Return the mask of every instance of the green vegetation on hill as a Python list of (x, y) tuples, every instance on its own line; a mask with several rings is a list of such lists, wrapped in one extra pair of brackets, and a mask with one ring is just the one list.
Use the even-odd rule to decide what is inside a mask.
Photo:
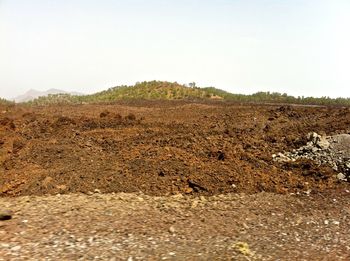
[(156, 81), (147, 82), (137, 83), (133, 86), (122, 86), (111, 88), (105, 91), (83, 97), (81, 97), (84, 101), (88, 102), (101, 101), (113, 101), (123, 99), (146, 99), (157, 100), (162, 99), (166, 100), (183, 99), (210, 98), (210, 94), (204, 90), (199, 88), (191, 88), (175, 83)]
[(174, 100), (185, 99), (189, 100), (204, 99), (219, 99), (240, 102), (271, 103), (287, 103), (300, 104), (323, 105), (339, 105), (350, 106), (350, 98), (342, 98), (332, 99), (328, 97), (317, 98), (309, 97), (295, 97), (285, 94), (265, 92), (258, 92), (252, 95), (234, 94), (212, 87), (200, 88), (196, 87), (195, 83), (191, 83), (189, 87), (175, 83), (160, 81), (151, 81), (149, 82), (145, 82), (137, 83), (133, 86), (117, 86), (104, 91), (89, 95), (83, 95), (79, 96), (66, 94), (61, 94), (51, 95), (44, 97), (40, 97), (28, 103), (34, 105), (65, 104), (74, 104), (95, 103), (112, 102), (120, 100), (145, 99), (146, 100)]
[(143, 99), (148, 100), (162, 100), (197, 99), (222, 98), (217, 96), (215, 92), (206, 90), (206, 89), (195, 87), (186, 87), (185, 85), (181, 85), (177, 83), (173, 83), (160, 81), (152, 81), (148, 82), (137, 83), (133, 86), (117, 86), (104, 91), (89, 95), (74, 96), (67, 94), (63, 94), (49, 95), (44, 97), (40, 97), (28, 103), (35, 105), (58, 104), (71, 104), (92, 103), (111, 102), (121, 100)]
[(14, 103), (12, 102), (2, 98), (0, 98), (0, 105), (11, 105)]
[(335, 99), (328, 97), (314, 98), (316, 97), (308, 97), (300, 96), (296, 97), (285, 94), (287, 93), (282, 94), (277, 92), (258, 92), (250, 95), (234, 94), (228, 93), (222, 97), (226, 99), (241, 102), (267, 103), (283, 103), (290, 104), (313, 105), (333, 105), (350, 106), (350, 98), (335, 98)]

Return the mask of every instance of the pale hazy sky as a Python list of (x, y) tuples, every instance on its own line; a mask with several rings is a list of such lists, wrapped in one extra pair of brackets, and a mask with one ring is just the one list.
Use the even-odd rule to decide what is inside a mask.
[(65, 0), (0, 0), (0, 97), (12, 98), (30, 89), (46, 90), (52, 88), (90, 93), (123, 84), (133, 84), (137, 81), (156, 80), (176, 81), (180, 83), (196, 82), (200, 86), (213, 86), (236, 93), (251, 93), (259, 91), (278, 91), (294, 95), (344, 97), (350, 97), (350, 0), (344, 0), (143, 0)]

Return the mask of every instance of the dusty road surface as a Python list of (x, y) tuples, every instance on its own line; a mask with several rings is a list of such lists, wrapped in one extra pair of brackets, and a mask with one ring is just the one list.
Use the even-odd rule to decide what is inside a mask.
[(0, 260), (350, 260), (350, 216), (349, 191), (338, 191), (331, 193), (300, 195), (280, 195), (268, 193), (259, 193), (251, 195), (239, 194), (230, 194), (207, 197), (196, 197), (177, 195), (166, 197), (157, 197), (140, 194), (101, 194), (97, 193), (90, 195), (78, 194), (32, 197), (0, 198), (0, 206), (13, 210), (13, 219), (6, 221), (0, 221)]
[[(347, 137), (350, 133), (350, 108), (239, 104), (220, 101), (204, 102), (175, 101), (169, 102), (131, 101), (107, 105), (93, 105), (34, 107), (16, 106), (0, 108), (0, 219), (5, 219), (12, 212), (12, 219), (0, 221), (0, 260), (244, 260), (350, 260), (350, 198), (348, 146), (336, 143), (332, 137)], [(329, 154), (328, 141), (333, 141), (329, 146), (343, 150)], [(312, 136), (316, 141), (310, 145), (307, 137), (309, 133), (318, 133)], [(339, 169), (333, 167), (335, 161)]]

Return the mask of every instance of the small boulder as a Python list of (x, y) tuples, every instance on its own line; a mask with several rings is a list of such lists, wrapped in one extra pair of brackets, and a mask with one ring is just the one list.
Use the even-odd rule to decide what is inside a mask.
[(174, 234), (176, 231), (174, 227), (172, 226), (170, 226), (168, 230), (170, 232), (168, 233)]
[(317, 145), (320, 149), (325, 150), (329, 148), (330, 144), (328, 140), (327, 141), (326, 137), (322, 136), (318, 142), (317, 141)]
[(307, 135), (308, 140), (310, 141), (312, 145), (316, 146), (316, 147), (324, 150), (329, 148), (330, 144), (328, 140), (327, 140), (325, 136), (322, 136), (316, 133), (317, 132), (312, 132)]
[(347, 181), (346, 176), (342, 173), (338, 173), (337, 176), (338, 179), (342, 181)]

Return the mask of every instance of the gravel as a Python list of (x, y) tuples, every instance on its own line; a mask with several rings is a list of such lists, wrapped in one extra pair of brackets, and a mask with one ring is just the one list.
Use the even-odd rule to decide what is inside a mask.
[(338, 191), (331, 194), (287, 195), (278, 195), (269, 193), (220, 195), (208, 197), (198, 197), (178, 195), (166, 197), (153, 197), (142, 194), (72, 194), (35, 197), (0, 198), (0, 207), (13, 211), (12, 220), (0, 221), (0, 260), (226, 260), (230, 259), (239, 260), (350, 260), (350, 208), (348, 191)]
[(282, 162), (286, 162), (295, 161), (301, 159), (308, 159), (313, 161), (320, 165), (324, 164), (329, 166), (333, 168), (334, 170), (339, 172), (337, 176), (338, 180), (346, 181), (350, 180), (350, 134), (340, 134), (332, 136), (322, 136), (314, 132), (312, 132), (307, 135), (308, 141), (306, 145), (299, 148), (290, 152), (280, 153), (271, 155), (275, 161)]

